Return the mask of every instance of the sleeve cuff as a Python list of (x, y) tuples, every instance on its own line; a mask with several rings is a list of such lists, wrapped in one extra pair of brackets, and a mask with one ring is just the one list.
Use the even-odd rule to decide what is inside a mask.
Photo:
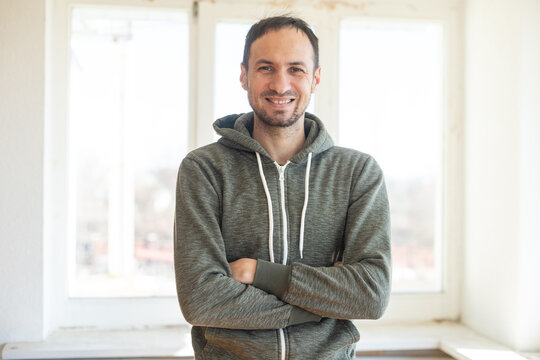
[(278, 264), (258, 259), (253, 284), (254, 286), (271, 294), (275, 295), (280, 298), (286, 293), (292, 268), (286, 265)]
[(322, 318), (321, 317), (317, 315), (302, 309), (295, 306), (293, 306), (290, 317), (289, 318), (287, 326), (304, 323), (309, 322), (320, 322)]

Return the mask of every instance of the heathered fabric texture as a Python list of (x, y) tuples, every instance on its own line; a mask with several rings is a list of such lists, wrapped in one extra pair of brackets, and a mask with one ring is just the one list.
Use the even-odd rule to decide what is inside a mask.
[[(258, 167), (255, 152), (260, 153), (272, 204), (273, 222), (273, 250), (276, 263), (282, 264), (283, 256), (283, 239), (279, 176), (275, 163), (260, 144), (251, 137), (253, 113), (229, 116), (215, 121), (214, 128), (222, 136), (218, 142), (198, 149), (188, 154), (180, 166), (177, 188), (175, 226), (175, 266), (178, 297), (184, 317), (192, 326), (192, 339), (196, 359), (281, 359), (279, 328), (284, 330), (286, 359), (351, 359), (360, 334), (349, 319), (375, 319), (382, 315), (389, 299), (391, 273), (389, 211), (383, 175), (377, 164), (370, 156), (357, 151), (334, 146), (321, 121), (309, 113), (305, 118), (306, 141), (302, 150), (292, 158), (285, 172), (285, 200), (288, 234), (288, 256), (286, 265), (270, 264), (268, 206)], [(245, 285), (233, 280), (229, 263), (243, 257), (259, 259), (254, 285)], [(299, 252), (300, 220), (304, 202), (307, 155), (312, 152), (309, 193), (305, 222), (303, 259)], [(343, 262), (344, 266), (332, 266), (338, 260)]]

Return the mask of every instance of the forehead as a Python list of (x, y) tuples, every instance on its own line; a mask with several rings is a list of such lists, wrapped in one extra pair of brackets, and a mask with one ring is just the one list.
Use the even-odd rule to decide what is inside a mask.
[(313, 48), (307, 36), (300, 30), (291, 27), (287, 27), (277, 30), (272, 30), (263, 35), (253, 42), (251, 46), (249, 63), (254, 63), (260, 59), (266, 59), (275, 62), (298, 62), (302, 61), (309, 64), (308, 59), (313, 63), (314, 57), (314, 53)]

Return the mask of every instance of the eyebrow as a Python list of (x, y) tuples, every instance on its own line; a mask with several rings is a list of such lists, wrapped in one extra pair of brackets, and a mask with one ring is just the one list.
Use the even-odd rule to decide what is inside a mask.
[[(296, 61), (288, 63), (289, 66), (302, 66), (307, 68), (307, 65), (302, 61)], [(260, 59), (255, 62), (255, 65), (266, 64), (273, 64), (273, 62), (269, 60), (265, 59)]]

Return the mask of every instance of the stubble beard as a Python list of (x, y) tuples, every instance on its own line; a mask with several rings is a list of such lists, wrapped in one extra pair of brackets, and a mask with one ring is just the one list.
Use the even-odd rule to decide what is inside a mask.
[(263, 110), (261, 111), (254, 109), (255, 116), (263, 123), (268, 126), (286, 128), (290, 127), (297, 123), (299, 119), (303, 116), (304, 113), (299, 111), (296, 107), (293, 113), (287, 120), (283, 120), (277, 119), (285, 116), (285, 111), (274, 111), (274, 117), (269, 116), (267, 112)]
[[(283, 119), (287, 111), (279, 110), (275, 111), (271, 116), (262, 106), (257, 106), (256, 101), (252, 101), (251, 97), (248, 95), (248, 99), (251, 106), (257, 119), (258, 119), (264, 124), (270, 127), (274, 127), (287, 128), (292, 126), (296, 124), (299, 119), (303, 118), (306, 109), (309, 103), (310, 98), (303, 109), (299, 108), (300, 104), (296, 103), (292, 115), (287, 119)], [(275, 96), (276, 94), (263, 93), (260, 97), (264, 103), (266, 97), (270, 95)], [(299, 101), (298, 94), (294, 94), (295, 96), (295, 101)], [(286, 95), (291, 95), (289, 94), (283, 94)]]

